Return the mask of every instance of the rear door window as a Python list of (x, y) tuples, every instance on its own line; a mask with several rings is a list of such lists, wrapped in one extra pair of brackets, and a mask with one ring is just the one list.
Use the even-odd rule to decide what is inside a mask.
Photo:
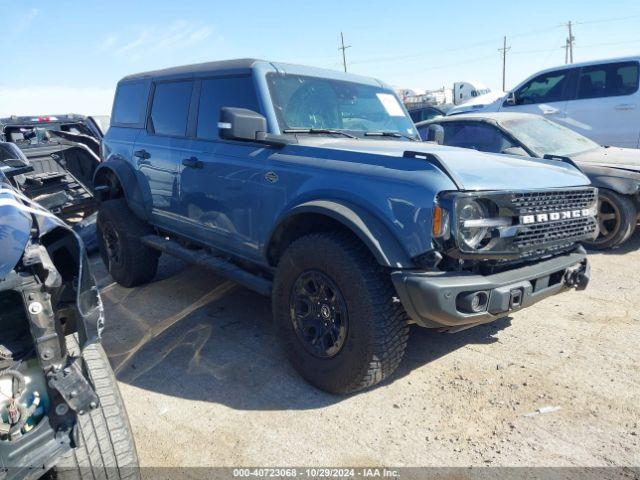
[(638, 62), (620, 62), (590, 66), (581, 68), (579, 75), (577, 99), (583, 99), (630, 95), (634, 93), (638, 90), (638, 81), (639, 73)]
[(158, 135), (177, 136), (186, 136), (186, 131), (193, 85), (193, 81), (182, 81), (176, 82), (156, 83), (151, 112), (151, 123), (154, 133)]
[(249, 75), (240, 77), (225, 77), (203, 80), (201, 85), (198, 114), (197, 137), (204, 139), (218, 139), (218, 123), (220, 119), (220, 108), (225, 107), (243, 108), (258, 112), (259, 107), (253, 80)]
[(143, 82), (121, 83), (117, 90), (113, 110), (113, 123), (123, 125), (132, 125), (141, 123), (147, 100), (147, 90), (146, 86)]

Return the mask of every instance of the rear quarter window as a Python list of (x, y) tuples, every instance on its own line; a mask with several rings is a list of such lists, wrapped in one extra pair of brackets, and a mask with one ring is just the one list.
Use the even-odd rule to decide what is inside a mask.
[(160, 83), (156, 84), (151, 111), (151, 120), (153, 128), (155, 134), (159, 135), (176, 136), (185, 136), (187, 125), (193, 85), (193, 81), (180, 81), (174, 82)]
[(621, 62), (608, 64), (590, 66), (581, 68), (578, 83), (578, 90), (577, 99), (583, 99), (630, 95), (634, 93), (638, 90), (639, 69), (638, 62)]
[(112, 124), (120, 126), (137, 126), (141, 124), (143, 119), (147, 97), (147, 88), (144, 82), (132, 82), (130, 83), (124, 83), (119, 85), (116, 93), (112, 115)]

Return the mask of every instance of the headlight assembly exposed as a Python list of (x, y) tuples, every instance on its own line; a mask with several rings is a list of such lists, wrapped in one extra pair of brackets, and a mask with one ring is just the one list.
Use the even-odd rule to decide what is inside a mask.
[(465, 250), (475, 250), (481, 246), (490, 232), (490, 227), (484, 223), (489, 219), (489, 212), (487, 206), (474, 198), (461, 198), (456, 201), (456, 216), (458, 223), (458, 239)]

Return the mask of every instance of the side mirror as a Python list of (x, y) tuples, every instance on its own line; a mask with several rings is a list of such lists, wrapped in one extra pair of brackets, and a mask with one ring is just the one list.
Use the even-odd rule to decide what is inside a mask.
[(441, 125), (433, 124), (428, 126), (427, 133), (427, 137), (426, 141), (433, 142), (440, 145), (444, 144), (444, 129)]
[(514, 155), (525, 156), (529, 156), (529, 155), (523, 148), (516, 146), (511, 146), (513, 147), (508, 147), (503, 149), (500, 153), (505, 154)]
[(517, 98), (515, 92), (510, 92), (507, 97), (506, 100), (506, 104), (512, 106), (518, 105), (517, 104)]
[(221, 107), (220, 120), (218, 124), (220, 138), (232, 140), (258, 141), (264, 139), (267, 131), (267, 123), (266, 118), (258, 113), (248, 109), (227, 107)]

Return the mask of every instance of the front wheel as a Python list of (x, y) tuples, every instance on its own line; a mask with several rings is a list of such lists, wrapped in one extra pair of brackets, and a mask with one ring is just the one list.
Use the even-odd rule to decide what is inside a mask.
[(636, 208), (632, 200), (625, 196), (606, 189), (600, 189), (598, 199), (598, 213), (599, 233), (597, 238), (590, 242), (584, 242), (589, 248), (602, 250), (611, 248), (619, 245), (626, 241), (632, 234), (635, 229), (637, 221), (637, 213)]
[[(102, 478), (109, 479), (138, 480), (140, 476), (137, 453), (127, 414), (115, 377), (103, 348), (98, 343), (87, 346), (82, 354), (87, 374), (101, 402), (98, 408), (78, 416), (78, 430), (81, 444), (61, 458), (52, 472), (54, 478), (58, 480), (80, 480)], [(67, 336), (67, 346), (70, 352), (78, 355), (79, 349), (77, 335)]]
[(288, 356), (295, 369), (311, 384), (327, 392), (343, 394), (360, 390), (378, 383), (392, 374), (401, 362), (405, 351), (409, 332), (407, 318), (403, 308), (394, 296), (394, 289), (388, 273), (375, 260), (364, 245), (357, 238), (345, 233), (332, 232), (309, 235), (301, 238), (288, 247), (279, 263), (274, 281), (273, 302), (274, 320)]

